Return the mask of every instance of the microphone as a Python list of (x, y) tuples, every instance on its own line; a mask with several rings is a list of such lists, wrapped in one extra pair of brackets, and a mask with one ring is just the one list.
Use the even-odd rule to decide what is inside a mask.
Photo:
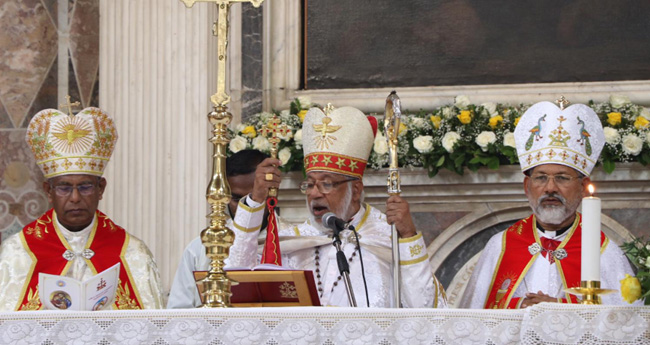
[(322, 221), (323, 225), (332, 230), (337, 234), (339, 232), (348, 228), (348, 224), (344, 221), (336, 216), (333, 212), (328, 212), (322, 216)]

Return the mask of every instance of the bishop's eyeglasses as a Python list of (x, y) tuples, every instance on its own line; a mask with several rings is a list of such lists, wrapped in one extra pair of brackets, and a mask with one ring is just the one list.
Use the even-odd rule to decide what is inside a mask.
[(535, 174), (530, 177), (534, 186), (539, 187), (546, 186), (549, 181), (553, 180), (556, 186), (565, 187), (571, 184), (572, 181), (583, 178), (584, 177), (578, 176), (572, 176), (564, 174), (551, 175), (543, 174)]
[(96, 184), (90, 183), (84, 183), (76, 186), (70, 185), (61, 185), (51, 186), (54, 190), (56, 195), (62, 197), (67, 197), (72, 194), (74, 189), (77, 189), (80, 195), (85, 196), (90, 196), (95, 192)]

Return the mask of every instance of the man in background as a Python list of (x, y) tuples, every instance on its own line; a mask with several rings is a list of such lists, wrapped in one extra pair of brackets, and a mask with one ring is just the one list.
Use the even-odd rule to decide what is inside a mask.
[[(178, 267), (170, 292), (167, 308), (188, 308), (199, 307), (202, 303), (197, 288), (193, 271), (205, 271), (209, 269), (210, 260), (206, 255), (204, 247), (198, 235), (185, 249)], [(239, 201), (252, 192), (255, 175), (255, 170), (258, 164), (268, 157), (258, 150), (241, 150), (226, 159), (226, 174), (232, 197), (227, 208), (231, 217), (235, 215)], [(227, 220), (227, 227), (233, 228), (232, 218)]]

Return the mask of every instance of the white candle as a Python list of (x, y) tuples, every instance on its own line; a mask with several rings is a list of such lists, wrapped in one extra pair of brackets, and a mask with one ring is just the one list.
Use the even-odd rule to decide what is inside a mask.
[(581, 281), (600, 281), (600, 262), (601, 216), (601, 200), (593, 195), (594, 189), (593, 185), (589, 185), (589, 190), (592, 195), (588, 197), (583, 198), (582, 203), (582, 237), (581, 250), (582, 254), (581, 259)]

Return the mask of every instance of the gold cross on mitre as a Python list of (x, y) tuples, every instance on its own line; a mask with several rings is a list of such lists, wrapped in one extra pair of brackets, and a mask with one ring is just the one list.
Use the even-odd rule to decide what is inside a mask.
[(68, 114), (71, 118), (72, 117), (74, 116), (72, 112), (72, 106), (79, 106), (81, 105), (79, 101), (74, 102), (72, 103), (70, 102), (71, 98), (69, 95), (66, 95), (66, 103), (58, 105), (61, 108), (67, 107), (68, 109)]
[(277, 158), (277, 150), (280, 139), (278, 135), (286, 136), (291, 130), (287, 125), (282, 123), (280, 118), (279, 118), (274, 114), (267, 124), (259, 131), (262, 135), (268, 138), (268, 140), (271, 144), (271, 158)]
[(563, 110), (571, 103), (562, 95), (557, 101), (556, 99), (556, 104), (557, 102), (561, 110)]
[(216, 25), (213, 29), (218, 39), (217, 48), (217, 92), (211, 96), (211, 100), (215, 106), (224, 106), (230, 101), (230, 97), (226, 91), (226, 67), (227, 45), (228, 29), (229, 23), (228, 18), (230, 5), (233, 3), (239, 3), (250, 2), (254, 7), (258, 8), (264, 0), (181, 0), (188, 8), (192, 7), (196, 2), (212, 2), (216, 4), (218, 9), (218, 19)]

